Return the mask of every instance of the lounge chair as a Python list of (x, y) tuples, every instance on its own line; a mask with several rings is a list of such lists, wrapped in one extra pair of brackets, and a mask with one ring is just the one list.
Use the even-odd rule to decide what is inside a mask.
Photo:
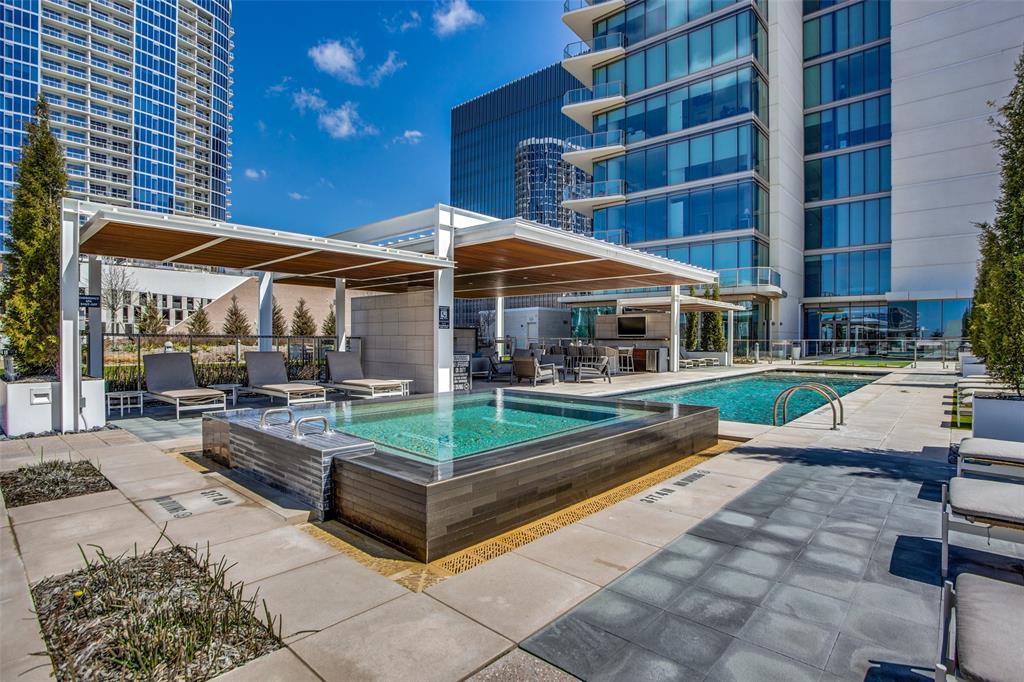
[(994, 476), (1001, 476), (1018, 479), (1024, 477), (1024, 442), (972, 437), (963, 440), (958, 451), (957, 470), (958, 477), (966, 471)]
[(326, 401), (326, 389), (314, 384), (289, 382), (282, 353), (274, 351), (258, 352), (248, 351), (244, 353), (248, 374), (248, 391), (274, 398), (283, 398), (287, 405)]
[(535, 357), (519, 357), (513, 359), (513, 366), (517, 384), (524, 379), (532, 381), (533, 386), (537, 385), (539, 381), (545, 381), (549, 380), (554, 384), (558, 384), (558, 372), (555, 364), (540, 364), (539, 360)]
[(948, 576), (949, 531), (953, 530), (983, 537), (1024, 543), (1024, 485), (1013, 483), (961, 477), (956, 477), (942, 487), (941, 568), (943, 578)]
[(946, 581), (943, 588), (938, 658), (935, 668), (935, 682), (986, 680), (1019, 680), (1024, 669), (1024, 648), (1021, 644), (1021, 634), (1024, 630), (1024, 587), (975, 574), (965, 573), (958, 577), (955, 591), (952, 582)]
[(497, 379), (506, 380), (511, 383), (513, 376), (513, 366), (511, 362), (501, 362), (496, 355), (492, 355), (488, 356), (490, 368), (488, 377), (488, 381), (494, 381)]
[(400, 396), (409, 395), (412, 380), (394, 379), (368, 379), (364, 377), (358, 354), (350, 352), (328, 351), (326, 355), (330, 381), (320, 384), (326, 388), (344, 391), (347, 395), (371, 398)]
[(176, 420), (180, 419), (180, 411), (214, 409), (226, 410), (226, 393), (215, 389), (199, 387), (196, 381), (191, 355), (185, 352), (151, 354), (143, 356), (146, 389), (148, 397), (175, 405)]
[(599, 357), (595, 360), (585, 361), (580, 361), (574, 369), (576, 376), (576, 382), (578, 383), (585, 379), (606, 379), (610, 384), (612, 380), (609, 367), (609, 359), (607, 356)]

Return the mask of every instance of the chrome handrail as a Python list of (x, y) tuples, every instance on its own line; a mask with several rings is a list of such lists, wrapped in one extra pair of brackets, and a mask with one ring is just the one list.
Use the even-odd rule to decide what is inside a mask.
[[(841, 397), (835, 389), (826, 384), (818, 382), (805, 382), (806, 384), (820, 388), (831, 394), (832, 398), (839, 404), (839, 425), (845, 425), (845, 412)], [(785, 416), (786, 412), (785, 403), (784, 406), (783, 411)]]
[(288, 416), (288, 420), (285, 424), (292, 424), (294, 420), (294, 413), (290, 408), (284, 407), (269, 409), (262, 413), (259, 422), (259, 428), (266, 429), (270, 426), (267, 421), (267, 417), (270, 415), (280, 413), (286, 413)]
[(802, 389), (812, 391), (820, 395), (825, 399), (832, 410), (833, 422), (832, 430), (838, 430), (838, 415), (834, 401), (827, 391), (821, 389), (822, 384), (804, 383), (798, 385), (789, 387), (780, 392), (773, 403), (773, 426), (779, 425), (777, 418), (778, 405), (780, 400), (784, 400), (783, 405), (783, 420), (782, 425), (784, 425), (787, 419), (787, 409), (789, 398), (796, 392)]
[(292, 430), (292, 435), (294, 439), (300, 439), (307, 435), (300, 432), (300, 429), (303, 424), (318, 422), (322, 423), (323, 427), (317, 436), (328, 432), (330, 428), (329, 422), (326, 416), (320, 415), (313, 415), (300, 418), (294, 424)]

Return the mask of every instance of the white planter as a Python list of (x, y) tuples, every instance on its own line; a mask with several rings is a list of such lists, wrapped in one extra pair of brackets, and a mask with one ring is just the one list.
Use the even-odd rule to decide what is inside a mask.
[[(61, 430), (61, 384), (57, 382), (14, 383), (0, 380), (0, 429), (9, 436)], [(104, 426), (106, 422), (105, 413), (105, 382), (101, 379), (82, 378), (81, 408), (79, 428), (85, 430)]]
[(688, 359), (713, 358), (717, 358), (720, 364), (724, 366), (727, 362), (728, 357), (726, 352), (721, 352), (689, 351), (685, 351), (684, 357)]
[(972, 362), (968, 360), (961, 363), (961, 375), (964, 377), (983, 375), (987, 373), (986, 365), (982, 362)]
[(975, 437), (1024, 442), (1024, 399), (1017, 400), (995, 398), (994, 394), (976, 393), (973, 402), (973, 426), (972, 435)]
[(84, 430), (106, 426), (105, 381), (97, 378), (83, 378), (81, 384), (81, 395), (79, 429)]

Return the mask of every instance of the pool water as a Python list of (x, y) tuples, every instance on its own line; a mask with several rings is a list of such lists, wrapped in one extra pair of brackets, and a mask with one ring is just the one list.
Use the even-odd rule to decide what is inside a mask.
[[(712, 382), (685, 385), (628, 394), (620, 397), (628, 399), (719, 407), (721, 420), (772, 425), (772, 405), (781, 391), (788, 387), (807, 382), (820, 383), (831, 386), (841, 397), (875, 380), (836, 374), (774, 373)], [(810, 391), (800, 391), (793, 394), (788, 407), (788, 420), (796, 419), (826, 404), (824, 398)], [(779, 412), (780, 420), (782, 410), (780, 405)]]
[(599, 426), (647, 415), (648, 411), (611, 404), (606, 405), (576, 401), (566, 397), (526, 396), (497, 391), (489, 393), (450, 395), (383, 403), (337, 403), (333, 412), (327, 415), (334, 430), (372, 441), (403, 456), (435, 462), (461, 458), (504, 447), (521, 444), (590, 427)]

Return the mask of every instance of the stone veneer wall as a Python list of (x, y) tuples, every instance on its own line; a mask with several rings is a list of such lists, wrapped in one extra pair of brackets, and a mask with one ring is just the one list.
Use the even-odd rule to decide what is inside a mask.
[(372, 378), (414, 379), (412, 390), (416, 393), (429, 393), (434, 391), (434, 366), (433, 349), (434, 299), (432, 290), (357, 298), (351, 301), (351, 336), (362, 338), (362, 364), (365, 376)]

